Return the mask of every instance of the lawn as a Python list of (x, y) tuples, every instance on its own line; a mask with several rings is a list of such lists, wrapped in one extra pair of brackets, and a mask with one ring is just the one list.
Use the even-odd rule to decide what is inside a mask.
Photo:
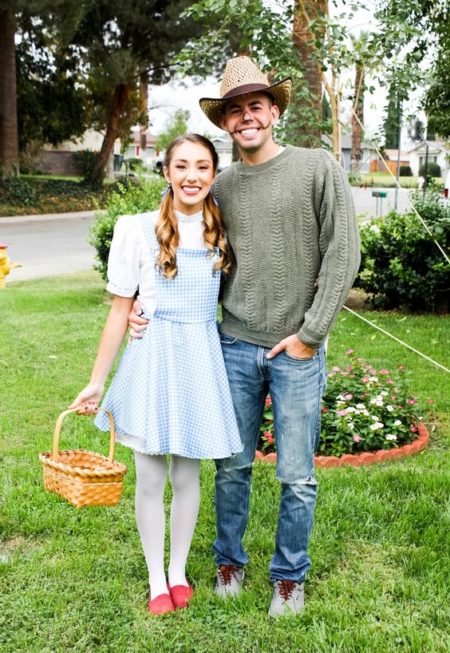
[[(355, 317), (343, 311), (330, 339), (329, 366), (346, 364), (345, 349), (352, 348), (379, 368), (405, 364), (411, 371), (412, 391), (425, 406), (428, 398), (437, 401), (426, 418), (431, 434), (431, 448), (415, 457), (366, 468), (318, 469), (319, 495), (311, 545), (312, 567), (306, 590), (306, 609), (295, 619), (269, 620), (266, 616), (271, 590), (266, 574), (274, 542), (275, 514), (279, 490), (272, 466), (258, 463), (254, 470), (251, 517), (245, 541), (252, 558), (247, 570), (245, 592), (236, 600), (225, 603), (212, 594), (214, 567), (210, 549), (214, 533), (213, 464), (209, 461), (202, 466), (202, 504), (188, 569), (197, 593), (190, 609), (154, 619), (146, 611), (146, 571), (133, 516), (134, 473), (130, 451), (119, 449), (118, 458), (129, 466), (123, 498), (118, 507), (75, 510), (57, 497), (43, 492), (38, 452), (50, 449), (55, 418), (86, 383), (108, 305), (100, 279), (94, 272), (29, 282), (11, 283), (0, 294), (0, 361), (3, 369), (0, 423), (1, 496), (0, 515), (0, 652), (55, 653), (74, 650), (78, 653), (213, 652), (220, 650), (250, 653), (286, 651), (312, 653), (344, 652), (387, 653), (399, 651), (446, 653), (450, 648), (448, 579), (450, 575), (450, 475), (448, 462), (450, 415), (450, 376), (366, 326)], [(449, 316), (408, 316), (397, 313), (364, 313), (364, 315), (450, 368)], [(62, 445), (68, 448), (81, 446), (106, 451), (107, 443), (86, 418), (71, 416), (63, 428)]]
[[(369, 186), (389, 188), (396, 188), (396, 177), (386, 172), (375, 172), (373, 173), (363, 173), (360, 175), (361, 181), (353, 184), (358, 186), (364, 183), (368, 184)], [(399, 183), (402, 188), (418, 188), (418, 177), (410, 176), (399, 176)], [(443, 187), (444, 181), (444, 177), (433, 178), (434, 183)]]

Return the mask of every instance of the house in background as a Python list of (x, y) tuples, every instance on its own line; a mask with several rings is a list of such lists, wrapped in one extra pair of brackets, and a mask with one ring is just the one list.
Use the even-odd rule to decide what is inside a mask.
[[(125, 159), (134, 158), (138, 158), (142, 160), (144, 165), (151, 170), (155, 169), (156, 165), (161, 163), (164, 158), (164, 151), (160, 151), (156, 147), (157, 136), (152, 134), (147, 134), (146, 139), (146, 147), (142, 148), (141, 140), (139, 131), (133, 131), (131, 141), (127, 147), (124, 154)], [(222, 136), (217, 136), (210, 138), (216, 148), (219, 158), (219, 169), (223, 169), (230, 165), (232, 161), (232, 142), (231, 138), (227, 133)]]
[[(351, 156), (352, 138), (351, 134), (342, 134), (341, 143), (342, 167), (347, 171), (351, 171)], [(360, 172), (365, 173), (369, 172), (371, 168), (371, 161), (375, 151), (372, 145), (367, 142), (361, 142), (361, 151)], [(322, 136), (322, 142), (331, 149), (332, 145), (330, 136), (327, 134)]]
[(426, 146), (428, 146), (428, 162), (439, 164), (441, 171), (441, 176), (445, 177), (450, 165), (448, 159), (449, 151), (443, 141), (427, 141), (414, 145), (409, 151), (409, 164), (414, 176), (419, 176), (419, 169), (425, 164), (426, 156)]
[[(100, 150), (104, 136), (100, 132), (90, 129), (84, 133), (83, 137), (72, 141), (66, 141), (55, 147), (49, 144), (44, 145), (40, 151), (34, 163), (34, 169), (43, 174), (66, 175), (72, 175), (76, 176), (81, 174), (80, 170), (77, 166), (73, 158), (75, 152), (87, 150), (97, 152)], [(114, 153), (120, 153), (120, 141), (117, 140), (114, 147)], [(110, 168), (112, 169), (112, 159)]]
[[(404, 144), (403, 148), (400, 152), (400, 167), (410, 167), (413, 176), (418, 177), (420, 169), (425, 163), (427, 145), (428, 147), (428, 162), (439, 164), (441, 171), (441, 176), (445, 177), (450, 167), (450, 163), (448, 159), (449, 153), (448, 146), (442, 141), (425, 141), (420, 143), (410, 141)], [(378, 156), (374, 157), (370, 170), (371, 172), (386, 171), (386, 167), (395, 175), (397, 170), (398, 149), (385, 149), (385, 156), (387, 167)]]

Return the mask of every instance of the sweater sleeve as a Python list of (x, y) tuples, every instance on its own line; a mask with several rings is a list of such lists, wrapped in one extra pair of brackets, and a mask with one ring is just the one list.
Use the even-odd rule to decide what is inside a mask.
[(314, 201), (314, 209), (320, 228), (319, 245), (321, 257), (321, 262), (317, 282), (317, 290), (312, 305), (305, 314), (304, 321), (297, 335), (300, 340), (310, 347), (318, 347), (326, 337), (344, 304), (357, 273), (360, 261), (359, 236), (351, 190), (344, 171), (328, 152), (322, 150), (315, 176)]

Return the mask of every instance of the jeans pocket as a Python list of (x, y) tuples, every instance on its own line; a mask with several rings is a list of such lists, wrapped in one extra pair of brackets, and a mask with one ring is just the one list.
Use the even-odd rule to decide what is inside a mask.
[(298, 358), (291, 355), (285, 350), (283, 352), (286, 358), (290, 360), (301, 364), (305, 364), (316, 359), (318, 355), (318, 349), (311, 357), (307, 358)]
[(236, 343), (237, 342), (237, 338), (220, 333), (219, 332), (220, 342), (223, 345), (232, 345)]

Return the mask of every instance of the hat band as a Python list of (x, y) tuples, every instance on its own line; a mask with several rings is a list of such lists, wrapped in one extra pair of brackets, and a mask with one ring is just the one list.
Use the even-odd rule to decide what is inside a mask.
[(221, 99), (223, 100), (227, 100), (237, 96), (259, 91), (268, 91), (271, 87), (265, 84), (245, 84), (247, 85), (242, 85), (235, 88), (230, 91), (224, 95)]

